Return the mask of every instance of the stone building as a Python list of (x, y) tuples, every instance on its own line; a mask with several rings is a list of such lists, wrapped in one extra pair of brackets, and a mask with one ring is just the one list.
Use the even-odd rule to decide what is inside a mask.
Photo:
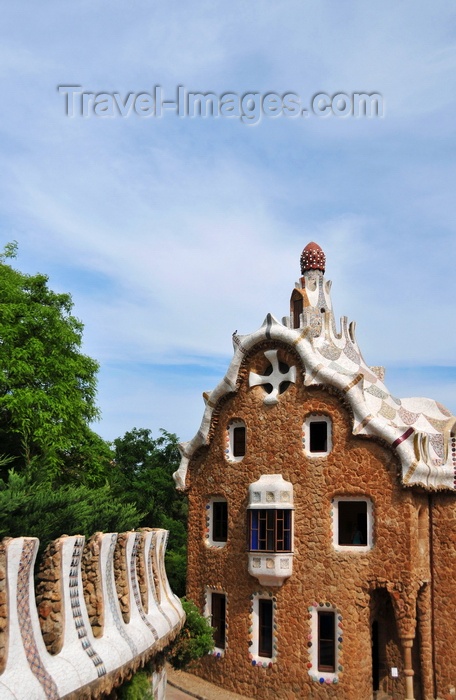
[(208, 680), (249, 697), (271, 700), (307, 698), (426, 700), (456, 696), (456, 508), (455, 485), (456, 450), (456, 418), (430, 398), (397, 399), (385, 388), (383, 368), (366, 365), (355, 339), (353, 323), (342, 317), (340, 331), (336, 329), (330, 294), (331, 283), (325, 280), (325, 255), (319, 246), (310, 242), (301, 255), (301, 277), (290, 297), (290, 315), (279, 322), (269, 313), (260, 329), (246, 336), (233, 335), (234, 356), (226, 375), (213, 391), (204, 395), (206, 406), (200, 430), (191, 441), (181, 446), (182, 462), (175, 476), (178, 488), (189, 491), (188, 595), (211, 617), (216, 645), (214, 654), (202, 660), (196, 672)]

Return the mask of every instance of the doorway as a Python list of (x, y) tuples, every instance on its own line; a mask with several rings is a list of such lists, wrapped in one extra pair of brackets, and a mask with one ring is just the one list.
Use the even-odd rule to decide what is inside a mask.
[(394, 697), (403, 697), (401, 685), (402, 679), (392, 677), (390, 671), (392, 667), (401, 667), (401, 653), (399, 639), (397, 635), (395, 617), (390, 597), (387, 591), (381, 587), (372, 592), (371, 599), (371, 616), (370, 620), (371, 634), (372, 674), (372, 695), (375, 700), (388, 700)]

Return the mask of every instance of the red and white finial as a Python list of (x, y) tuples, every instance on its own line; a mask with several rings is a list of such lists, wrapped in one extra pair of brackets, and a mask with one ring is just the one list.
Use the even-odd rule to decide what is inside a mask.
[(310, 242), (304, 249), (301, 255), (300, 261), (301, 263), (301, 272), (303, 275), (306, 271), (313, 270), (319, 270), (324, 273), (325, 271), (326, 256), (320, 246), (314, 242)]

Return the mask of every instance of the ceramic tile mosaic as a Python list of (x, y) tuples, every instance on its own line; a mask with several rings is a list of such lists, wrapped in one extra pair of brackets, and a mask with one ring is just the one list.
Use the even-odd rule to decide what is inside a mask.
[(117, 592), (114, 590), (113, 583), (114, 576), (113, 571), (114, 553), (118, 536), (114, 534), (112, 536), (107, 559), (105, 572), (108, 601), (112, 617), (116, 628), (120, 635), (129, 646), (133, 656), (138, 656), (138, 650), (134, 642), (126, 632), (124, 623), (120, 616), (118, 608)]
[[(17, 700), (57, 700), (62, 697), (86, 697), (88, 685), (92, 698), (103, 693), (108, 694), (138, 667), (138, 661), (143, 662), (146, 656), (153, 658), (158, 640), (162, 640), (164, 645), (169, 644), (176, 636), (183, 623), (185, 615), (178, 599), (173, 597), (173, 606), (177, 613), (175, 623), (165, 630), (161, 615), (154, 611), (155, 618), (161, 625), (162, 632), (147, 649), (141, 642), (141, 653), (127, 633), (118, 613), (117, 592), (113, 585), (113, 558), (117, 534), (100, 538), (108, 547), (106, 563), (100, 576), (107, 579), (103, 595), (108, 600), (105, 609), (112, 611), (112, 619), (105, 620), (105, 636), (94, 641), (87, 619), (86, 603), (81, 585), (81, 566), (87, 564), (82, 558), (85, 538), (77, 536), (58, 540), (54, 545), (61, 546), (63, 564), (60, 572), (65, 601), (69, 601), (69, 607), (62, 606), (61, 591), (52, 588), (53, 581), (49, 580), (56, 619), (56, 624), (65, 625), (64, 646), (58, 654), (51, 654), (46, 650), (40, 629), (33, 586), (33, 563), (39, 542), (34, 538), (8, 538), (3, 544), (6, 553), (2, 573), (10, 583), (9, 597), (10, 609), (17, 612), (17, 629), (12, 629), (16, 615), (8, 621), (10, 642), (0, 685), (0, 696)], [(142, 617), (143, 621), (152, 632), (153, 625)], [(104, 661), (96, 649), (97, 644), (103, 651)], [(121, 640), (126, 641), (130, 648), (129, 654)], [(132, 561), (134, 567), (137, 554), (135, 550)], [(161, 537), (166, 544), (166, 535)]]
[[(154, 533), (154, 539), (151, 546), (151, 557), (149, 557), (149, 563), (151, 574), (151, 581), (156, 582), (153, 588), (156, 603), (159, 610), (171, 628), (173, 627), (173, 623), (161, 605), (161, 594), (163, 587), (162, 583), (160, 581), (160, 568), (158, 562), (159, 553), (157, 547), (157, 543), (156, 541), (158, 537), (157, 533)], [(154, 577), (154, 569), (156, 570), (158, 575)], [(156, 590), (155, 585), (159, 587), (159, 590)]]
[(84, 544), (84, 538), (76, 538), (74, 545), (70, 570), (68, 578), (69, 582), (70, 592), (71, 607), (73, 619), (78, 636), (81, 642), (81, 646), (96, 668), (98, 677), (100, 677), (106, 674), (106, 669), (102, 659), (95, 650), (92, 645), (85, 626), (81, 608), (79, 585), (79, 572)]
[(23, 547), (18, 571), (17, 588), (17, 612), (21, 636), (27, 660), (32, 672), (41, 685), (48, 700), (57, 700), (60, 696), (55, 682), (44, 666), (37, 647), (33, 630), (30, 613), (30, 602), (29, 597), (30, 579), (33, 574), (32, 569), (32, 564), (37, 546), (37, 541), (24, 539)]
[[(231, 391), (237, 391), (240, 370), (246, 360), (246, 354), (265, 341), (277, 342), (295, 349), (303, 365), (297, 370), (303, 372), (306, 386), (326, 385), (347, 394), (356, 430), (363, 424), (362, 435), (374, 435), (396, 449), (401, 463), (404, 483), (415, 483), (429, 489), (442, 488), (454, 489), (455, 472), (448, 448), (448, 424), (455, 419), (445, 408), (435, 401), (421, 398), (400, 400), (391, 395), (381, 378), (365, 363), (354, 336), (353, 324), (348, 325), (346, 318), (341, 319), (341, 333), (336, 333), (330, 293), (330, 285), (325, 280), (321, 269), (306, 268), (305, 277), (295, 286), (301, 290), (305, 301), (303, 316), (305, 328), (292, 329), (288, 318), (282, 324), (269, 313), (258, 331), (245, 335), (233, 334), (234, 356), (225, 378), (210, 394), (211, 406), (207, 405), (199, 431), (192, 441), (181, 445), (182, 461), (175, 477), (178, 488), (184, 488), (189, 459), (200, 446), (207, 444), (213, 412), (219, 401)], [(404, 422), (425, 438), (437, 432), (443, 435), (445, 462), (442, 461), (440, 442), (420, 439), (420, 458), (415, 459), (415, 438), (410, 434), (402, 440)], [(356, 392), (349, 391), (360, 375), (363, 381)], [(370, 397), (378, 397), (382, 402), (376, 407)], [(267, 377), (255, 378), (259, 382), (267, 382)], [(269, 401), (274, 404), (277, 397)], [(321, 324), (322, 315), (326, 322)], [(306, 256), (315, 254), (309, 251)], [(305, 289), (301, 288), (304, 279)], [(278, 352), (271, 348), (270, 353)], [(398, 409), (402, 416), (397, 416)]]
[(148, 619), (143, 608), (138, 585), (136, 569), (137, 563), (138, 549), (141, 545), (142, 537), (141, 533), (136, 533), (135, 540), (132, 550), (130, 564), (130, 580), (136, 606), (142, 620), (151, 632), (156, 642), (159, 638), (157, 631)]

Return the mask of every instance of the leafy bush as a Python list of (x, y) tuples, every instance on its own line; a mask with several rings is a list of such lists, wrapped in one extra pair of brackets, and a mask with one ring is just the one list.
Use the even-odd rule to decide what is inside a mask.
[(118, 690), (117, 693), (119, 700), (154, 700), (153, 693), (151, 687), (151, 680), (146, 670), (142, 670), (134, 674), (130, 681), (125, 682)]
[(214, 649), (213, 631), (208, 619), (203, 616), (193, 602), (184, 598), (182, 603), (186, 617), (185, 625), (172, 645), (168, 656), (168, 660), (175, 669), (183, 669), (210, 652)]

